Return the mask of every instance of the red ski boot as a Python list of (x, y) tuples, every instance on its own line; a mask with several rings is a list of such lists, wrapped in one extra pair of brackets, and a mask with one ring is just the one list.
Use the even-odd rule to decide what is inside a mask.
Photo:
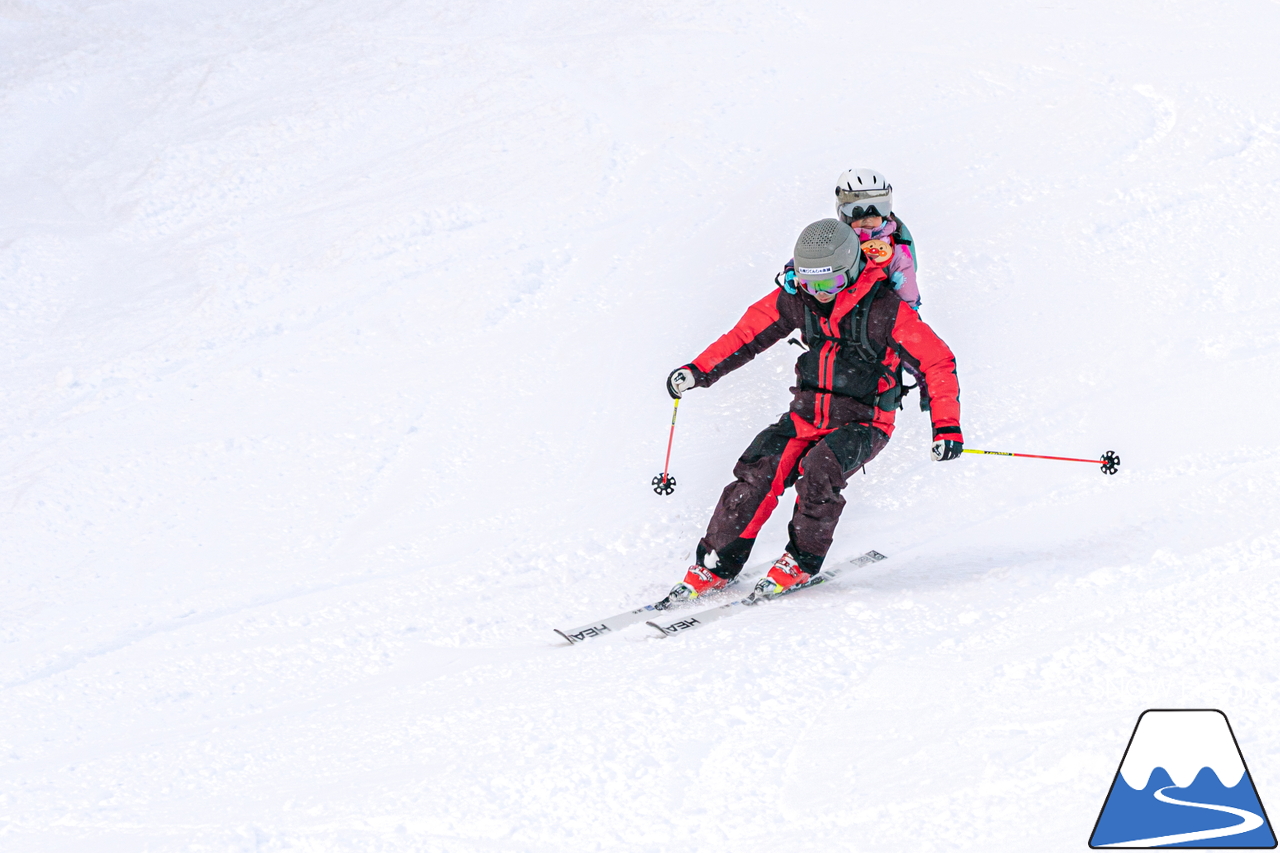
[(772, 596), (780, 594), (798, 585), (803, 584), (811, 580), (812, 576), (801, 569), (789, 553), (785, 553), (775, 562), (768, 572), (756, 585), (755, 590), (759, 595)]
[(703, 566), (696, 564), (689, 568), (683, 581), (677, 584), (671, 591), (668, 597), (673, 602), (694, 599), (704, 594), (724, 589), (728, 585), (728, 581)]

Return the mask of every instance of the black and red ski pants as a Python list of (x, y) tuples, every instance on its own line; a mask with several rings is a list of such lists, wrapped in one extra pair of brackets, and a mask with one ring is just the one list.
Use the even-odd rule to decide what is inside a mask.
[(724, 489), (697, 552), (699, 564), (705, 565), (709, 552), (715, 552), (717, 559), (713, 571), (727, 579), (736, 576), (744, 566), (760, 529), (774, 511), (784, 490), (795, 485), (796, 501), (789, 529), (788, 551), (805, 571), (815, 575), (820, 569), (846, 501), (841, 492), (846, 486), (850, 475), (876, 456), (889, 440), (883, 431), (862, 423), (851, 423), (835, 428), (820, 429), (791, 412), (761, 432), (742, 455), (733, 470), (736, 479)]

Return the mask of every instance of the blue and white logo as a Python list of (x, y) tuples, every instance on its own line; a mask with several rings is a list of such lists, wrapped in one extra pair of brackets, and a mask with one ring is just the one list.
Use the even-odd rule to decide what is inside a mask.
[(1217, 710), (1148, 710), (1141, 714), (1090, 839), (1090, 848), (1203, 848), (1274, 849), (1278, 844), (1225, 714)]

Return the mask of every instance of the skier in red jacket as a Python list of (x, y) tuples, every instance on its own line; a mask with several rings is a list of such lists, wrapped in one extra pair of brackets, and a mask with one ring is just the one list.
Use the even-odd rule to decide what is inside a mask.
[(834, 218), (807, 225), (794, 245), (795, 280), (780, 281), (779, 288), (751, 306), (739, 322), (692, 361), (669, 374), (666, 389), (676, 399), (693, 387), (707, 387), (799, 328), (808, 350), (798, 358), (790, 412), (757, 436), (734, 466), (735, 480), (724, 489), (686, 576), (672, 591), (672, 599), (690, 599), (724, 587), (742, 570), (758, 534), (786, 488), (795, 485), (796, 497), (787, 549), (756, 587), (768, 596), (808, 581), (820, 571), (846, 500), (841, 494), (850, 475), (876, 456), (889, 440), (902, 393), (902, 366), (922, 373), (930, 389), (935, 461), (958, 458), (963, 448), (954, 356), (947, 346), (895, 292), (887, 274), (894, 246), (878, 239), (859, 244), (855, 231)]

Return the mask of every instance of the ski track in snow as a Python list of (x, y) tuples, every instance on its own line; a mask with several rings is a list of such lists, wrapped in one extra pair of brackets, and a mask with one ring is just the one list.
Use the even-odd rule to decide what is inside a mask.
[[(1147, 707), (1219, 707), (1230, 716), (1263, 800), (1280, 787), (1280, 715), (1272, 647), (1280, 626), (1280, 454), (1272, 441), (1280, 354), (1276, 186), (1280, 186), (1280, 111), (1274, 43), (1280, 4), (1205, 10), (1190, 3), (964, 8), (931, 0), (900, 10), (854, 4), (483, 3), (456, 7), (334, 0), (319, 3), (95, 4), (0, 1), (0, 849), (19, 851), (717, 851), (1078, 850), (1085, 846), (1135, 719)], [(876, 549), (890, 560), (687, 636), (660, 640), (642, 625), (570, 648), (551, 631), (658, 599), (680, 577), (738, 453), (786, 407), (794, 348), (781, 345), (682, 405), (671, 459), (679, 490), (660, 500), (647, 487), (663, 460), (671, 407), (661, 383), (763, 296), (803, 225), (830, 214), (830, 181), (860, 164), (881, 169), (917, 239), (924, 316), (957, 352), (968, 447), (1073, 456), (1120, 452), (1121, 474), (1106, 478), (1081, 465), (992, 457), (930, 463), (928, 422), (910, 397), (891, 445), (851, 485), (832, 560)], [(849, 31), (874, 24), (887, 71), (877, 79), (851, 53)], [(785, 546), (786, 497), (751, 557), (757, 575)]]

